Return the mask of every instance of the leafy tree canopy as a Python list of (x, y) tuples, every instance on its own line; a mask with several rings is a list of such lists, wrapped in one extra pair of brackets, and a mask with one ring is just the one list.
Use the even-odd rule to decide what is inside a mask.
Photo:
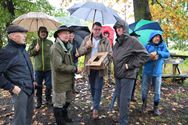
[[(173, 41), (186, 41), (188, 38), (188, 20), (187, 22), (188, 16), (188, 11), (187, 0), (159, 0), (157, 1), (158, 4), (150, 4), (151, 13), (152, 13), (153, 20), (157, 20), (161, 22), (161, 26), (164, 31), (164, 37), (167, 38), (168, 38)], [(160, 3), (158, 2), (159, 1), (160, 1)]]

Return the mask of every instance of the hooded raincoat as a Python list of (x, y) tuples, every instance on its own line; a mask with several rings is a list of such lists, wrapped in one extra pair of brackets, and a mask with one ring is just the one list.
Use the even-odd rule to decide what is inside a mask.
[[(163, 40), (161, 34), (160, 34), (156, 31), (155, 31), (151, 33), (149, 42), (145, 47), (148, 52), (149, 53), (154, 52), (156, 51), (158, 55), (159, 56), (157, 60), (148, 60), (146, 64), (144, 66), (143, 70), (143, 74), (155, 76), (158, 77), (156, 76), (161, 76), (162, 74), (162, 70), (164, 62), (164, 59), (168, 58), (170, 55), (169, 50), (168, 50), (166, 45)], [(161, 41), (157, 44), (152, 43), (152, 40), (156, 35), (160, 35), (161, 39)]]

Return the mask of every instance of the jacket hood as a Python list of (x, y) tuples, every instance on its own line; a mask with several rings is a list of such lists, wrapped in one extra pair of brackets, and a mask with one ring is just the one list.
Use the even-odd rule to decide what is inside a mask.
[[(129, 34), (128, 30), (129, 32), (129, 27), (127, 23), (128, 22), (126, 22), (122, 20), (118, 20), (113, 27), (115, 31), (117, 29), (115, 28), (122, 27), (123, 27), (124, 31), (124, 34)], [(117, 33), (116, 32), (116, 34), (117, 34)]]
[(48, 36), (48, 31), (46, 27), (43, 26), (39, 27), (38, 34), (38, 35), (40, 39), (40, 32), (42, 31), (46, 32), (47, 35), (46, 36), (44, 39), (46, 39)]
[(162, 36), (162, 32), (158, 31), (154, 31), (152, 32), (151, 33), (149, 39), (149, 43), (152, 43), (152, 39), (157, 35), (160, 35), (160, 42), (158, 43), (162, 43), (163, 39)]

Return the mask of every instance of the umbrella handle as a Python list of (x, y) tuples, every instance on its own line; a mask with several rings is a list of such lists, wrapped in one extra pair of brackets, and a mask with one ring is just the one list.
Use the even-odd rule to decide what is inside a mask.
[(37, 44), (35, 46), (35, 50), (38, 51), (39, 51), (40, 47), (38, 42), (38, 38), (37, 40)]

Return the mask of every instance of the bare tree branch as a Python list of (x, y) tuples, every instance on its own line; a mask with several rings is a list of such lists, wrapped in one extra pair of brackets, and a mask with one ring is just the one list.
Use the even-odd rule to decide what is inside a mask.
[(158, 4), (162, 7), (160, 8), (164, 8), (161, 3), (157, 0), (152, 0), (152, 4), (151, 2), (152, 6), (154, 4)]
[(164, 8), (161, 3), (157, 0), (156, 0), (157, 4), (158, 4), (162, 7), (160, 8)]

